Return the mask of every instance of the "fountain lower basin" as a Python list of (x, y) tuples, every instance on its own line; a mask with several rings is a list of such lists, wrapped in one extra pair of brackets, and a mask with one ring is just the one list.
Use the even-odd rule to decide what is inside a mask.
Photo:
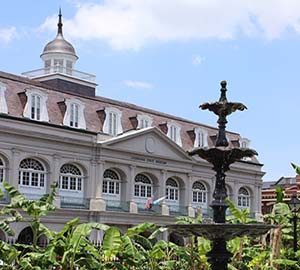
[(224, 239), (227, 241), (233, 239), (237, 237), (242, 237), (248, 235), (252, 237), (258, 236), (267, 233), (270, 229), (278, 227), (276, 225), (262, 224), (256, 224), (258, 223), (250, 224), (239, 224), (217, 223), (210, 223), (208, 224), (173, 224), (165, 226), (170, 230), (173, 231), (177, 234), (184, 237), (193, 236), (203, 237), (210, 240), (219, 239)]

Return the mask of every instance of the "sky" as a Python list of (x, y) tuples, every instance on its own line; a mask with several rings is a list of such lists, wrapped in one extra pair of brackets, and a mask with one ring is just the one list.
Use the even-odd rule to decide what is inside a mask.
[(40, 57), (44, 45), (55, 37), (58, 9), (62, 8), (64, 37), (73, 44), (79, 57), (75, 69), (95, 74), (98, 85), (97, 90), (98, 95), (132, 103), (210, 125), (216, 126), (216, 117), (206, 111), (200, 111), (198, 105), (208, 101), (215, 101), (219, 98), (220, 80), (227, 80), (227, 96), (230, 101), (242, 102), (248, 107), (247, 111), (235, 113), (229, 117), (228, 129), (238, 133), (252, 141), (250, 147), (256, 150), (265, 172), (264, 181), (277, 181), (280, 177), (296, 175), (289, 162), (300, 164), (298, 152), (300, 148), (300, 102), (300, 0), (294, 0), (108, 0), (104, 1), (50, 0), (1, 1), (0, 32), (0, 71), (16, 74), (43, 67)]

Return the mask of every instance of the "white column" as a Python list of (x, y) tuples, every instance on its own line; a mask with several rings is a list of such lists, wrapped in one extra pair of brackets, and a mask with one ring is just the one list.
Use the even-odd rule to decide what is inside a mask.
[(238, 206), (238, 194), (240, 186), (238, 184), (236, 180), (234, 180), (233, 191), (233, 196), (232, 200), (233, 198), (233, 202), (237, 208)]
[(19, 170), (20, 156), (20, 152), (17, 150), (13, 148), (12, 151), (12, 161), (9, 165), (10, 175), (10, 184), (14, 186), (16, 188), (18, 188), (19, 174)]
[(93, 188), (92, 196), (90, 200), (90, 210), (93, 211), (105, 211), (106, 209), (106, 202), (103, 200), (102, 195), (103, 176), (104, 170), (104, 162), (102, 161), (98, 161), (98, 162), (93, 165), (95, 165), (92, 184)]
[(186, 200), (184, 201), (186, 201), (188, 216), (193, 217), (195, 217), (195, 211), (193, 207), (192, 206), (192, 184), (193, 178), (191, 174), (188, 174), (187, 179), (185, 194)]
[(159, 181), (158, 186), (158, 198), (159, 198), (165, 195), (166, 186), (167, 176), (167, 170), (161, 170), (161, 181)]
[[(61, 202), (59, 194), (59, 188), (60, 176), (59, 178), (60, 172), (60, 163), (61, 157), (57, 155), (53, 155), (52, 160), (52, 166), (50, 163), (50, 177), (47, 178), (48, 183), (49, 181), (49, 187), (52, 183), (57, 182), (58, 184), (57, 191), (57, 195), (55, 198), (53, 203), (55, 207), (60, 208), (61, 206)], [(51, 180), (51, 184), (50, 182)]]
[(136, 203), (135, 203), (133, 199), (134, 197), (134, 186), (135, 182), (134, 180), (136, 172), (136, 166), (131, 165), (130, 168), (130, 175), (127, 183), (126, 194), (127, 199), (126, 200), (129, 204), (129, 212), (133, 213), (137, 213), (138, 212), (138, 208)]
[[(167, 171), (165, 170), (161, 170), (161, 181), (159, 181), (158, 186), (158, 198), (165, 196), (166, 187), (167, 175)], [(169, 207), (164, 200), (161, 205), (162, 215), (169, 215)]]

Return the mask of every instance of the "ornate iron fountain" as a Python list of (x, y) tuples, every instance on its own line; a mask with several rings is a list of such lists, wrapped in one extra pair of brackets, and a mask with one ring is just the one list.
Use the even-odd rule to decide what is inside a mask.
[(227, 265), (233, 255), (226, 249), (226, 241), (230, 240), (236, 237), (241, 237), (246, 235), (253, 236), (257, 236), (265, 233), (274, 226), (261, 223), (249, 224), (226, 224), (226, 210), (228, 207), (226, 200), (227, 195), (225, 183), (226, 172), (230, 169), (230, 165), (239, 160), (245, 157), (252, 157), (258, 153), (254, 150), (246, 148), (231, 148), (226, 137), (226, 132), (227, 116), (238, 110), (242, 111), (248, 108), (241, 103), (233, 102), (228, 102), (226, 96), (226, 81), (221, 81), (221, 95), (218, 102), (200, 104), (201, 109), (211, 111), (218, 116), (218, 121), (219, 127), (217, 136), (215, 146), (211, 148), (196, 148), (188, 153), (191, 155), (197, 155), (213, 165), (213, 169), (216, 173), (215, 189), (213, 195), (213, 200), (210, 206), (213, 210), (213, 219), (214, 223), (206, 224), (172, 224), (167, 227), (181, 236), (189, 236), (191, 235), (204, 237), (212, 241), (212, 248), (207, 254), (212, 270), (228, 270)]

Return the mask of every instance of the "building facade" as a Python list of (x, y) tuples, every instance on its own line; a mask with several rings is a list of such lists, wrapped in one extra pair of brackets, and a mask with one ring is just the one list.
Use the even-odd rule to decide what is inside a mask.
[(300, 176), (296, 175), (295, 177), (282, 177), (276, 181), (264, 182), (262, 188), (262, 213), (264, 214), (271, 213), (277, 198), (276, 189), (277, 186), (281, 187), (284, 193), (284, 201), (287, 202), (291, 199), (293, 194), (297, 194), (298, 198), (300, 194)]
[[(61, 14), (59, 14), (57, 37), (46, 45), (41, 56), (45, 67), (40, 69), (24, 73), (20, 76), (0, 72), (0, 177), (16, 187), (29, 198), (36, 199), (49, 192), (51, 183), (58, 182), (59, 186), (56, 201), (57, 211), (44, 218), (45, 224), (58, 231), (68, 220), (77, 216), (84, 222), (94, 221), (102, 223), (118, 225), (122, 230), (141, 222), (150, 221), (162, 225), (174, 222), (174, 217), (178, 215), (194, 216), (200, 208), (204, 216), (209, 214), (209, 205), (212, 199), (215, 178), (210, 164), (200, 158), (188, 156), (187, 151), (197, 147), (208, 147), (213, 145), (216, 138), (217, 129), (206, 125), (132, 104), (97, 96), (95, 94), (96, 84), (94, 75), (75, 70), (75, 65), (78, 58), (74, 48), (63, 36)], [(261, 211), (262, 166), (255, 157), (236, 162), (227, 175), (227, 190), (229, 198), (240, 208), (249, 208), (254, 215), (259, 215)], [(250, 141), (233, 132), (226, 132), (231, 147), (248, 147)], [(14, 226), (17, 235), (11, 240), (22, 242), (28, 233), (28, 224), (19, 223)], [(149, 210), (145, 210), (145, 204), (150, 197), (159, 198), (165, 196), (163, 202)], [(101, 233), (92, 236), (92, 240), (101, 241)], [(0, 237), (7, 240), (7, 236), (1, 231)], [(5, 204), (10, 200), (7, 196), (1, 203)]]

